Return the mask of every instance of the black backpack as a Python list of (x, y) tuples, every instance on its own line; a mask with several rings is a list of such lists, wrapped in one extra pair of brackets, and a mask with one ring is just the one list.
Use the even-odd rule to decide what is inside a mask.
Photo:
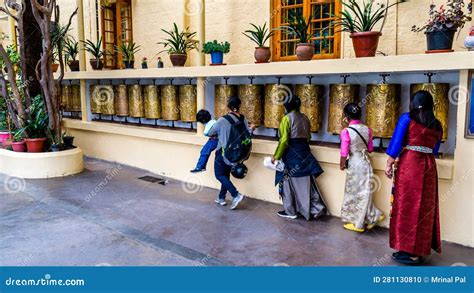
[[(240, 163), (248, 159), (250, 155), (252, 147), (251, 135), (249, 131), (248, 132), (248, 127), (245, 123), (245, 119), (243, 115), (238, 116), (234, 114), (228, 114), (223, 117), (231, 124), (231, 128), (228, 140), (227, 146), (223, 150), (223, 156), (231, 163), (235, 164)], [(239, 119), (236, 121), (229, 115), (235, 115), (233, 116)]]

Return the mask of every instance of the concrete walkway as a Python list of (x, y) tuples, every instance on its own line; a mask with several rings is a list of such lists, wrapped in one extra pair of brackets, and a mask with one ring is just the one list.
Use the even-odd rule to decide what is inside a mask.
[[(40, 180), (23, 180), (0, 175), (0, 235), (0, 266), (51, 266), (140, 265), (149, 266), (168, 265), (189, 266), (212, 265), (262, 265), (266, 266), (285, 265), (396, 265), (390, 258), (392, 251), (388, 246), (388, 230), (380, 228), (361, 234), (345, 231), (338, 218), (328, 217), (321, 221), (287, 220), (277, 217), (275, 213), (281, 209), (279, 205), (248, 199), (235, 211), (213, 204), (216, 190), (185, 184), (172, 180), (165, 186), (136, 179), (148, 174), (142, 170), (87, 158), (85, 163), (86, 171), (79, 175), (60, 179)], [(430, 257), (427, 265), (474, 265), (474, 249), (444, 242), (443, 254)]]

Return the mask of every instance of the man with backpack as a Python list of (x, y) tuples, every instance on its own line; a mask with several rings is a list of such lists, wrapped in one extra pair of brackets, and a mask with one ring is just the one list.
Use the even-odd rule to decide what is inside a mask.
[(222, 206), (226, 205), (225, 198), (228, 191), (233, 198), (230, 209), (234, 211), (241, 202), (246, 197), (238, 191), (229, 178), (233, 167), (249, 158), (252, 144), (251, 139), (251, 132), (254, 127), (249, 128), (247, 119), (243, 115), (239, 113), (241, 102), (240, 98), (236, 97), (230, 97), (227, 105), (230, 110), (228, 114), (218, 119), (217, 123), (212, 127), (208, 135), (211, 136), (217, 135), (218, 139), (218, 144), (215, 157), (215, 162), (214, 166), (216, 179), (221, 183), (220, 193), (214, 202)]

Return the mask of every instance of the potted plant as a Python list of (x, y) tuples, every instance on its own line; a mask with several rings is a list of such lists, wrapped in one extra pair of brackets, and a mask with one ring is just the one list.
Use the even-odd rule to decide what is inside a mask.
[(84, 41), (85, 50), (89, 53), (94, 57), (94, 59), (90, 59), (90, 63), (93, 69), (96, 70), (101, 70), (104, 66), (102, 58), (104, 54), (103, 50), (102, 49), (102, 38), (99, 38), (96, 43), (95, 43), (90, 40), (88, 40)]
[(257, 63), (268, 63), (270, 59), (271, 55), (270, 47), (265, 45), (268, 40), (274, 35), (275, 31), (269, 31), (267, 27), (266, 21), (263, 26), (258, 26), (252, 23), (249, 24), (253, 27), (253, 30), (247, 30), (243, 32), (244, 35), (256, 44), (255, 51), (254, 55)]
[(313, 43), (311, 43), (311, 35), (309, 32), (310, 26), (312, 22), (313, 16), (310, 16), (308, 20), (301, 14), (297, 13), (292, 10), (288, 10), (288, 17), (284, 19), (287, 25), (281, 25), (278, 29), (283, 31), (289, 36), (293, 38), (297, 38), (296, 53), (298, 60), (303, 61), (307, 61), (312, 59), (314, 55), (315, 51), (315, 47)]
[(148, 65), (147, 63), (148, 61), (147, 57), (143, 57), (142, 60), (142, 64), (141, 62), (142, 69), (148, 69)]
[(11, 143), (12, 149), (13, 151), (18, 152), (26, 152), (26, 144), (23, 138), (22, 132), (20, 131), (15, 131), (13, 136), (12, 145)]
[(164, 50), (158, 53), (164, 52), (168, 52), (171, 61), (174, 66), (181, 67), (185, 65), (187, 58), (187, 53), (192, 50), (197, 48), (199, 42), (194, 39), (196, 32), (189, 32), (189, 28), (180, 32), (175, 22), (173, 25), (173, 29), (169, 31), (162, 29), (163, 32), (169, 36), (164, 41), (156, 43), (164, 46)]
[(62, 136), (62, 140), (64, 144), (64, 145), (67, 149), (72, 148), (74, 148), (74, 144), (73, 146), (74, 140), (74, 136), (71, 136), (67, 131), (65, 132), (64, 132)]
[(116, 52), (121, 54), (125, 69), (133, 69), (134, 67), (134, 62), (135, 54), (139, 52), (141, 50), (139, 45), (138, 45), (134, 42), (128, 42), (124, 43), (121, 43), (120, 46), (116, 46)]
[(164, 68), (164, 64), (160, 56), (159, 58), (158, 56), (157, 61), (157, 68)]
[(47, 131), (50, 144), (51, 151), (54, 152), (59, 152), (61, 149), (61, 145), (62, 139), (56, 136), (49, 130)]
[(79, 61), (76, 59), (79, 52), (79, 43), (72, 38), (69, 38), (65, 41), (64, 45), (65, 59), (71, 71), (79, 71)]
[[(414, 25), (411, 31), (418, 32), (424, 31), (427, 38), (427, 49), (426, 53), (449, 52), (453, 51), (452, 49), (455, 32), (460, 28), (463, 28), (466, 22), (470, 22), (471, 18), (469, 15), (465, 14), (463, 10), (465, 6), (464, 0), (448, 0), (446, 5), (441, 5), (437, 10), (434, 4), (430, 5), (429, 15), (430, 17), (427, 23), (420, 27)], [(472, 5), (470, 2), (469, 13), (472, 13)]]
[(6, 140), (11, 138), (12, 136), (11, 132), (10, 131), (10, 124), (9, 117), (5, 108), (6, 108), (5, 101), (4, 99), (0, 99), (0, 106), (2, 110), (0, 113), (0, 141), (2, 145), (5, 144)]
[[(340, 27), (340, 31), (349, 32), (352, 40), (356, 57), (371, 57), (375, 56), (378, 47), (379, 39), (382, 34), (383, 29), (388, 12), (391, 7), (403, 2), (407, 0), (401, 0), (391, 4), (389, 0), (385, 3), (381, 3), (369, 0), (365, 0), (361, 3), (357, 0), (348, 0), (342, 3), (345, 7), (344, 11), (341, 11), (341, 15), (330, 15), (336, 19), (333, 23), (336, 27)], [(381, 21), (382, 21), (381, 27), (377, 30), (374, 30), (376, 25)]]
[(224, 65), (223, 60), (223, 55), (229, 53), (230, 49), (230, 43), (226, 41), (224, 42), (220, 42), (220, 43), (216, 40), (213, 41), (204, 43), (203, 46), (202, 52), (205, 54), (210, 54), (211, 56), (211, 65)]
[(58, 59), (58, 52), (54, 49), (51, 54), (51, 68), (54, 74), (58, 70), (60, 65), (59, 66)]
[(48, 116), (45, 110), (45, 106), (42, 97), (39, 95), (33, 99), (32, 104), (29, 108), (30, 113), (31, 117), (25, 121), (25, 126), (17, 132), (21, 133), (16, 135), (27, 136), (25, 140), (28, 152), (42, 152), (44, 149), (44, 144), (46, 140), (46, 130), (48, 126)]

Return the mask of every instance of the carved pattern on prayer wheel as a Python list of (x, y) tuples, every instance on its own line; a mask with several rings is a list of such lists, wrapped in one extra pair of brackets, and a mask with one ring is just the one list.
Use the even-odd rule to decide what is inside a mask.
[(168, 121), (178, 121), (180, 118), (178, 91), (177, 86), (173, 85), (163, 85), (161, 88), (161, 95), (162, 115), (162, 119)]
[(127, 85), (117, 85), (114, 87), (115, 101), (115, 107), (116, 115), (118, 116), (125, 117), (129, 116), (129, 109), (128, 92)]
[(197, 106), (197, 89), (195, 85), (181, 85), (179, 88), (179, 100), (180, 116), (180, 120), (184, 122), (196, 122)]
[(239, 96), (242, 103), (241, 108), (241, 112), (247, 119), (251, 123), (258, 127), (262, 124), (263, 117), (262, 106), (263, 102), (262, 91), (262, 87), (259, 85), (247, 84), (249, 85), (239, 85)]
[(61, 102), (63, 111), (68, 112), (72, 111), (72, 96), (73, 94), (71, 85), (63, 85), (61, 91)]
[(287, 85), (279, 84), (269, 84), (265, 86), (264, 111), (264, 126), (268, 128), (272, 128), (276, 129), (279, 128), (280, 121), (284, 117), (285, 113), (284, 103), (292, 96), (291, 88)]
[(382, 138), (391, 138), (399, 116), (400, 103), (401, 85), (397, 84), (367, 84), (366, 111), (366, 115), (367, 125), (373, 130), (373, 137)]
[(296, 95), (300, 98), (301, 102), (301, 107), (300, 111), (308, 117), (310, 121), (311, 125), (311, 132), (317, 132), (321, 130), (322, 126), (322, 121), (324, 98), (324, 86), (319, 85), (307, 84), (297, 84), (295, 90)]
[(229, 98), (236, 95), (236, 89), (234, 85), (215, 85), (215, 101), (214, 99), (215, 118), (217, 119), (227, 114), (229, 111), (228, 106), (227, 108), (228, 98)]
[(71, 97), (72, 103), (72, 107), (71, 111), (77, 112), (81, 112), (82, 111), (81, 104), (81, 89), (80, 85), (76, 84), (77, 85), (72, 85), (72, 99)]
[(130, 85), (128, 88), (129, 110), (129, 116), (133, 118), (140, 118), (144, 117), (144, 106), (142, 92), (142, 86), (140, 85)]
[(360, 86), (353, 84), (332, 84), (330, 87), (330, 100), (328, 122), (328, 132), (335, 134), (340, 134), (343, 129), (347, 126), (344, 121), (343, 110), (346, 105), (351, 102), (359, 102), (359, 92)]
[(154, 85), (148, 85), (144, 86), (144, 104), (145, 118), (150, 119), (160, 119), (161, 117), (161, 100), (159, 96), (159, 89), (156, 85), (152, 84)]

